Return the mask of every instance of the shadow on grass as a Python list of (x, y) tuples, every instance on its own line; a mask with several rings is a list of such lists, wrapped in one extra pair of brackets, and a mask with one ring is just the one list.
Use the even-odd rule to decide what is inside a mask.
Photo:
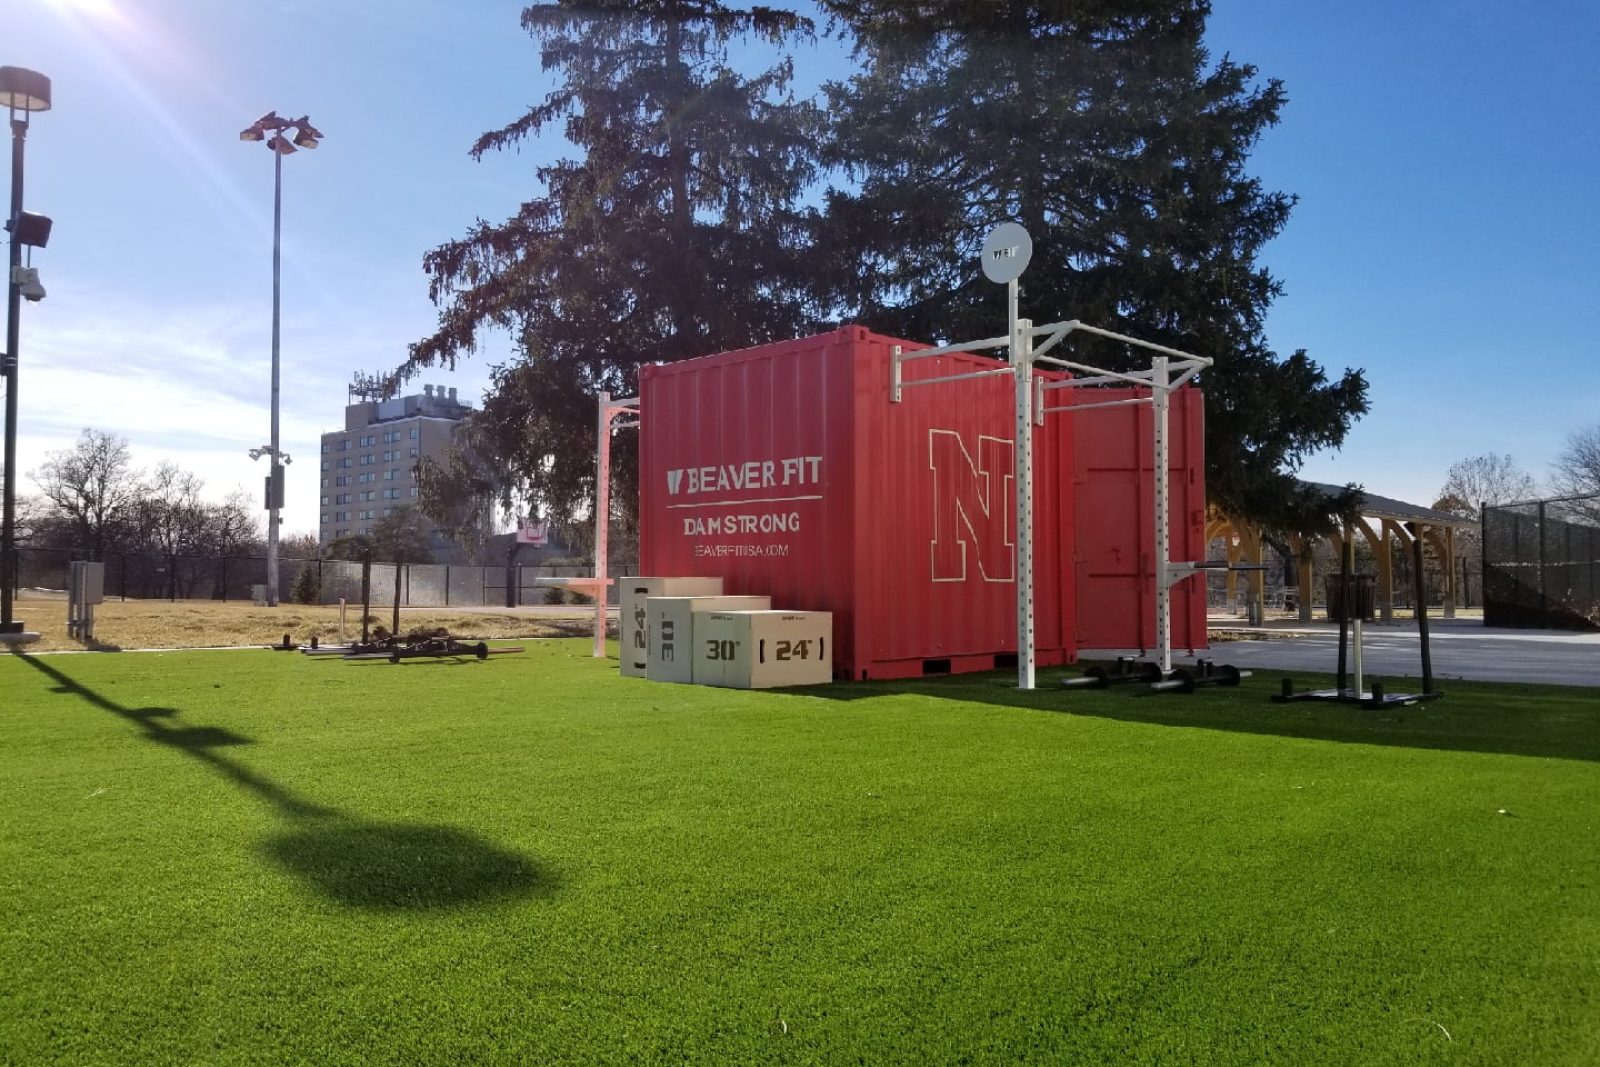
[(504, 850), (471, 833), (453, 827), (361, 822), (339, 818), (306, 822), (270, 840), (263, 849), (269, 857), (336, 902), (351, 907), (385, 911), (445, 909), (550, 892), (555, 880), (524, 856)]
[[(1151, 694), (1141, 686), (1067, 690), (1059, 687), (1059, 678), (1076, 676), (1076, 671), (1041, 672), (1035, 691), (1017, 690), (1015, 673), (1004, 672), (885, 682), (852, 682), (775, 692), (846, 701), (910, 694), (934, 698), (1155, 725), (1220, 730), (1323, 741), (1594, 761), (1600, 761), (1600, 704), (1593, 689), (1519, 684), (1449, 682), (1443, 700), (1379, 711), (1334, 703), (1273, 704), (1269, 698), (1278, 691), (1279, 673), (1259, 672), (1237, 688), (1211, 687), (1188, 694)], [(1332, 679), (1296, 673), (1298, 689), (1332, 687)], [(1417, 680), (1389, 678), (1389, 692), (1421, 691)]]
[(548, 893), (558, 887), (556, 878), (527, 857), (504, 849), (467, 830), (441, 825), (388, 824), (366, 821), (313, 802), (215, 750), (251, 744), (251, 739), (218, 726), (176, 726), (177, 709), (166, 707), (129, 708), (115, 702), (39, 658), (24, 655), (21, 660), (56, 683), (50, 691), (70, 695), (137, 725), (146, 739), (185, 753), (273, 806), (291, 825), (262, 846), (264, 855), (326, 897), (344, 906), (382, 911), (444, 910)]

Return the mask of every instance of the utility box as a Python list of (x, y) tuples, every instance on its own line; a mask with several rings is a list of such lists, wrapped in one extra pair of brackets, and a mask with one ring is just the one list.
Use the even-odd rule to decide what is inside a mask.
[(676, 597), (722, 595), (724, 582), (720, 577), (629, 577), (618, 578), (620, 614), (619, 619), (619, 651), (620, 671), (623, 676), (646, 677), (648, 672), (649, 640), (648, 598), (665, 596)]
[(696, 596), (692, 597), (649, 597), (646, 602), (648, 633), (647, 677), (651, 680), (687, 684), (693, 681), (693, 654), (698, 645), (696, 624), (708, 612), (771, 610), (771, 599), (764, 596)]
[(692, 681), (703, 685), (749, 689), (825, 684), (832, 680), (832, 613), (825, 612), (767, 611), (706, 612), (696, 616)]
[(250, 586), (252, 601), (254, 606), (265, 606), (267, 602), (266, 584), (253, 584)]
[(97, 605), (105, 602), (104, 587), (105, 564), (101, 562), (91, 562), (75, 561), (71, 564), (73, 585), (76, 589), (79, 602), (84, 605)]
[(69, 636), (85, 640), (92, 640), (94, 636), (94, 607), (104, 602), (104, 573), (105, 567), (103, 562), (71, 561), (69, 570), (68, 613), (67, 626)]

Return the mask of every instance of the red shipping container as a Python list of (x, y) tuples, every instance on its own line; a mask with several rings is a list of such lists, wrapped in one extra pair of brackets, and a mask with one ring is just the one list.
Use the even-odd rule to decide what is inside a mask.
[[(888, 678), (995, 668), (1016, 662), (1015, 541), (1012, 530), (1013, 384), (1006, 376), (904, 389), (901, 403), (890, 402), (891, 346), (926, 347), (850, 327), (808, 338), (641, 370), (640, 569), (646, 574), (720, 576), (728, 594), (770, 595), (775, 608), (833, 611), (835, 673), (848, 678)], [(1071, 477), (1065, 423), (1035, 428), (1036, 659), (1040, 666), (1070, 662), (1075, 641), (1070, 562), (1072, 528), (1057, 488)], [(962, 354), (916, 361), (903, 367), (906, 381), (1003, 366), (994, 360)]]
[[(720, 576), (729, 595), (770, 595), (775, 608), (834, 612), (834, 672), (846, 678), (896, 678), (1014, 666), (1016, 650), (1016, 566), (1012, 518), (1014, 385), (1007, 375), (904, 389), (900, 404), (890, 400), (891, 347), (924, 348), (848, 326), (829, 334), (641, 369), (640, 569), (651, 576)], [(1095, 536), (1125, 543), (1127, 558), (1138, 558), (1151, 541), (1148, 410), (1142, 423), (1118, 410), (1051, 417), (1034, 430), (1034, 532), (1035, 656), (1039, 667), (1073, 662), (1084, 638), (1105, 641), (1128, 632), (1121, 619), (1154, 613), (1149, 576), (1103, 624), (1078, 612), (1078, 582), (1088, 579), (1098, 607), (1120, 591), (1114, 572), (1078, 564), (1075, 531), (1086, 522)], [(910, 362), (902, 367), (906, 382), (1005, 366), (982, 356), (958, 354)], [(1079, 483), (1097, 494), (1119, 479), (1145, 503), (1080, 520), (1075, 513)], [(1074, 442), (1086, 422), (1109, 434), (1092, 440), (1089, 466), (1074, 463)], [(1144, 427), (1143, 451), (1130, 434)], [(1201, 453), (1185, 449), (1178, 455), (1193, 462)], [(1052, 397), (1080, 399), (1068, 390)]]

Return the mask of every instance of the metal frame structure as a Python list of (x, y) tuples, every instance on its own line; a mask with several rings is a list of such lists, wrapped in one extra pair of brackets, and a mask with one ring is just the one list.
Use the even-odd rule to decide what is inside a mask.
[[(1169, 395), (1212, 364), (1213, 360), (1083, 323), (1075, 319), (1039, 326), (1018, 316), (1018, 281), (1032, 243), (1027, 243), (1020, 266), (1004, 279), (1007, 289), (1007, 335), (969, 342), (910, 351), (894, 346), (891, 361), (891, 402), (900, 403), (905, 388), (1010, 374), (1015, 382), (1016, 440), (1014, 444), (1013, 513), (1017, 560), (1018, 689), (1035, 688), (1034, 609), (1032, 542), (1033, 484), (1033, 426), (1042, 425), (1046, 414), (1151, 403), (1154, 411), (1154, 451), (1156, 628), (1162, 680), (1172, 675), (1170, 587), (1208, 568), (1206, 563), (1168, 561), (1168, 516), (1170, 507), (1168, 421)], [(1154, 353), (1149, 372), (1120, 372), (1045, 354), (1076, 331), (1131, 345)], [(1010, 366), (908, 381), (903, 378), (902, 365), (913, 360), (999, 348), (1007, 349)], [(1151, 390), (1148, 397), (1047, 407), (1047, 391), (1120, 384)], [(1052, 382), (1033, 376), (1036, 361), (1087, 376)], [(998, 279), (985, 262), (985, 272), (993, 281)]]
[(593, 594), (596, 602), (596, 624), (593, 652), (594, 658), (605, 658), (607, 595), (611, 580), (608, 574), (608, 548), (610, 493), (610, 443), (612, 430), (638, 427), (640, 420), (640, 401), (638, 397), (613, 399), (608, 391), (598, 393), (597, 436), (597, 475), (595, 509), (595, 569)]

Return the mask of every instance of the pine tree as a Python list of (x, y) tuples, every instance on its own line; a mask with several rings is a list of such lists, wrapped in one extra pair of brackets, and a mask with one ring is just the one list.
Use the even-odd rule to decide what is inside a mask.
[[(861, 74), (828, 88), (835, 124), (826, 159), (852, 174), (859, 185), (829, 198), (825, 290), (848, 315), (890, 333), (931, 341), (966, 340), (1003, 333), (1004, 297), (977, 270), (976, 254), (987, 231), (1002, 220), (1020, 221), (1034, 238), (1034, 259), (1023, 279), (1022, 314), (1040, 324), (1072, 318), (1215, 359), (1202, 381), (1207, 393), (1208, 496), (1235, 515), (1290, 526), (1326, 504), (1297, 488), (1290, 476), (1311, 451), (1340, 444), (1352, 420), (1367, 410), (1365, 379), (1349, 369), (1333, 383), (1303, 350), (1281, 359), (1266, 343), (1261, 324), (1281, 284), (1258, 261), (1259, 251), (1287, 222), (1294, 198), (1267, 190), (1245, 171), (1248, 154), (1285, 104), (1284, 86), (1225, 56), (1213, 64), (1202, 40), (1209, 4), (1201, 0), (984, 0), (825, 2), (824, 7), (857, 35)], [(1071, 356), (1096, 365), (1131, 368), (1147, 359), (1102, 341), (1085, 340), (1070, 348)]]
[[(569, 0), (526, 7), (521, 24), (541, 45), (544, 69), (559, 73), (561, 85), (523, 116), (476, 141), (474, 159), (558, 131), (576, 147), (576, 155), (537, 170), (541, 193), (500, 225), (485, 223), (425, 256), (431, 297), (440, 308), (438, 331), (415, 344), (395, 381), (474, 351), (485, 328), (510, 331), (518, 350), (514, 360), (492, 368), (492, 390), (460, 431), (455, 459), (422, 471), (423, 504), (435, 516), (472, 499), (528, 505), (560, 523), (585, 508), (593, 493), (595, 394), (636, 395), (638, 366), (791, 337), (806, 327), (799, 256), (809, 225), (799, 197), (814, 175), (816, 110), (790, 98), (791, 61), (749, 76), (730, 66), (729, 45), (749, 38), (772, 45), (811, 26), (794, 12), (703, 0)], [(620, 435), (615, 445), (616, 499), (631, 502), (635, 456), (632, 435)]]

